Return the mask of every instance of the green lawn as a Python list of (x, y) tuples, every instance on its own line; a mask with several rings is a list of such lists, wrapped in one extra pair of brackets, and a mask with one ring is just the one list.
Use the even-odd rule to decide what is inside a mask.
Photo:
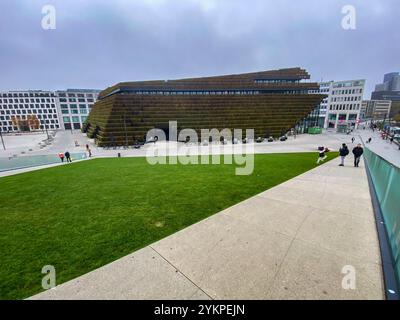
[[(254, 173), (249, 176), (235, 176), (233, 165), (149, 165), (144, 158), (127, 158), (97, 159), (1, 178), (0, 185), (1, 218), (0, 227), (0, 299), (25, 298), (41, 291), (42, 269), (43, 265), (53, 265), (57, 273), (57, 284), (67, 281), (130, 253), (239, 202), (311, 169), (316, 166), (317, 153), (255, 155)], [(336, 157), (337, 153), (329, 153), (329, 159)]]

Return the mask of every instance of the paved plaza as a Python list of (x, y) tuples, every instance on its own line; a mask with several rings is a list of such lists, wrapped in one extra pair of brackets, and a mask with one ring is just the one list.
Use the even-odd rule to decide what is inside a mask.
[[(41, 134), (37, 135), (22, 135), (18, 136), (8, 135), (4, 135), (7, 150), (0, 150), (0, 158), (13, 157), (13, 156), (22, 157), (33, 155), (56, 155), (61, 152), (79, 153), (86, 152), (86, 143), (90, 146), (94, 158), (105, 157), (117, 157), (118, 153), (123, 157), (143, 157), (156, 147), (161, 150), (170, 147), (179, 147), (179, 154), (209, 154), (214, 152), (209, 146), (200, 146), (191, 144), (187, 145), (183, 143), (169, 142), (157, 142), (157, 147), (152, 144), (147, 144), (139, 149), (125, 149), (121, 148), (108, 150), (96, 146), (93, 139), (88, 139), (86, 135), (77, 130), (73, 131), (63, 131), (57, 132), (52, 143), (41, 150), (38, 145), (39, 139), (45, 139), (46, 135)], [(351, 136), (332, 132), (327, 132), (321, 135), (309, 135), (307, 134), (299, 135), (295, 138), (290, 136), (286, 142), (276, 141), (272, 142), (254, 143), (254, 153), (281, 153), (304, 152), (315, 152), (317, 158), (317, 146), (323, 146), (327, 147), (331, 150), (338, 150), (343, 142), (351, 144)], [(33, 167), (15, 170), (0, 172), (0, 177), (36, 170), (53, 166), (63, 165), (61, 163), (37, 167)], [(232, 145), (223, 146), (217, 145), (218, 153), (232, 153)], [(353, 135), (358, 139), (357, 134)]]
[[(38, 143), (47, 138), (45, 134), (37, 134), (3, 135), (6, 147), (6, 151), (0, 148), (0, 157), (4, 157), (32, 155), (40, 155), (57, 154), (68, 150), (71, 153), (86, 152), (86, 144), (88, 144), (92, 150), (93, 155), (105, 157), (110, 156), (115, 156), (119, 152), (124, 156), (145, 156), (148, 149), (153, 147), (153, 144), (146, 145), (140, 149), (132, 149), (125, 150), (122, 148), (108, 150), (96, 146), (93, 139), (89, 139), (86, 135), (78, 130), (72, 131), (58, 131), (55, 135), (54, 141), (47, 146), (41, 149)], [(297, 135), (295, 139), (292, 135), (286, 142), (277, 141), (273, 142), (254, 143), (254, 148), (256, 153), (275, 153), (316, 151), (316, 147), (321, 145), (326, 146), (333, 150), (337, 150), (342, 142), (350, 143), (351, 136), (335, 133), (337, 132), (326, 132), (321, 135), (311, 135), (307, 134)], [(186, 149), (197, 148), (194, 144), (189, 144)], [(164, 144), (160, 140), (157, 145)], [(202, 149), (208, 150), (207, 145)], [(74, 145), (76, 141), (78, 146)], [(183, 143), (178, 144), (183, 145)]]

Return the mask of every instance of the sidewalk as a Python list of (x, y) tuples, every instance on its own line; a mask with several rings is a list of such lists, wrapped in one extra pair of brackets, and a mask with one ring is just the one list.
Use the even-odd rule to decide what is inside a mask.
[[(35, 296), (30, 299), (384, 299), (379, 247), (365, 169), (351, 167), (351, 159), (347, 158), (346, 167), (339, 167), (336, 159), (210, 217), (181, 231), (116, 261), (57, 287)], [(342, 288), (343, 266), (354, 266), (356, 273), (356, 290), (346, 290)]]
[[(369, 129), (365, 130), (359, 130), (360, 135), (362, 138), (365, 144), (365, 147), (369, 148), (370, 150), (400, 168), (400, 153), (399, 146), (395, 143), (390, 143), (390, 140), (383, 140), (380, 135), (380, 134), (376, 129), (374, 133)], [(369, 137), (373, 138), (372, 139), (371, 143), (365, 143)]]

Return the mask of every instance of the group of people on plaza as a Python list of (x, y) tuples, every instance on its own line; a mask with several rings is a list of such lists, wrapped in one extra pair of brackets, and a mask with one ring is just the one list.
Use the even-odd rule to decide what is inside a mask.
[[(354, 156), (354, 167), (359, 167), (360, 160), (362, 155), (364, 151), (360, 143), (358, 143), (352, 150), (352, 152)], [(350, 151), (346, 143), (343, 143), (341, 148), (339, 149), (339, 153), (341, 160), (339, 166), (344, 166), (344, 162), (346, 157), (350, 154)], [(319, 147), (318, 150), (319, 155), (317, 160), (317, 164), (324, 161), (327, 157), (326, 153), (330, 151), (328, 148), (324, 147)], [(355, 140), (354, 136), (351, 140), (353, 144)]]
[(64, 163), (64, 159), (66, 159), (67, 163), (70, 162), (72, 162), (70, 153), (67, 151), (64, 153), (59, 153), (58, 155), (62, 163), (63, 161)]
[[(67, 151), (64, 153), (59, 153), (58, 156), (63, 164), (64, 160), (65, 158), (67, 163), (73, 162), (72, 161), (71, 156), (69, 152)], [(89, 158), (92, 157), (92, 153), (90, 148), (88, 144), (86, 144), (86, 149)]]
[[(360, 143), (356, 145), (358, 146), (353, 148), (352, 152), (354, 156), (354, 167), (359, 167), (360, 160), (362, 155), (364, 151)], [(346, 157), (348, 156), (350, 152), (348, 147), (344, 142), (339, 150), (339, 154), (341, 159), (339, 166), (344, 166), (344, 162)], [(353, 138), (352, 140), (353, 144), (354, 142)]]

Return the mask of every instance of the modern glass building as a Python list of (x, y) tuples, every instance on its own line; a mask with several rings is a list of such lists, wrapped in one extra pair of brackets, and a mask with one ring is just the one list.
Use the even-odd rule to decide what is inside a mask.
[(293, 128), (315, 109), (326, 96), (319, 94), (310, 94), (311, 91), (320, 89), (318, 84), (305, 81), (311, 77), (304, 69), (298, 68), (230, 75), (187, 79), (126, 82), (107, 88), (99, 94), (98, 100), (94, 105), (84, 128), (89, 137), (95, 138), (97, 144), (101, 146), (115, 145), (129, 145), (139, 141), (143, 141), (148, 131), (155, 128), (167, 131), (169, 121), (177, 121), (178, 131), (185, 128), (192, 128), (200, 135), (202, 129), (254, 129), (256, 136), (268, 137), (273, 136), (278, 137)]
[(371, 100), (387, 100), (392, 101), (391, 107), (391, 111), (389, 116), (392, 117), (399, 113), (400, 113), (400, 76), (399, 72), (393, 72), (384, 75), (384, 83), (376, 85), (375, 91), (371, 95)]
[(94, 103), (97, 99), (100, 90), (84, 89), (69, 89), (62, 91), (56, 91), (56, 95), (58, 100), (58, 104), (62, 128), (67, 130), (74, 129), (81, 129), (87, 118), (89, 113), (93, 107)]

